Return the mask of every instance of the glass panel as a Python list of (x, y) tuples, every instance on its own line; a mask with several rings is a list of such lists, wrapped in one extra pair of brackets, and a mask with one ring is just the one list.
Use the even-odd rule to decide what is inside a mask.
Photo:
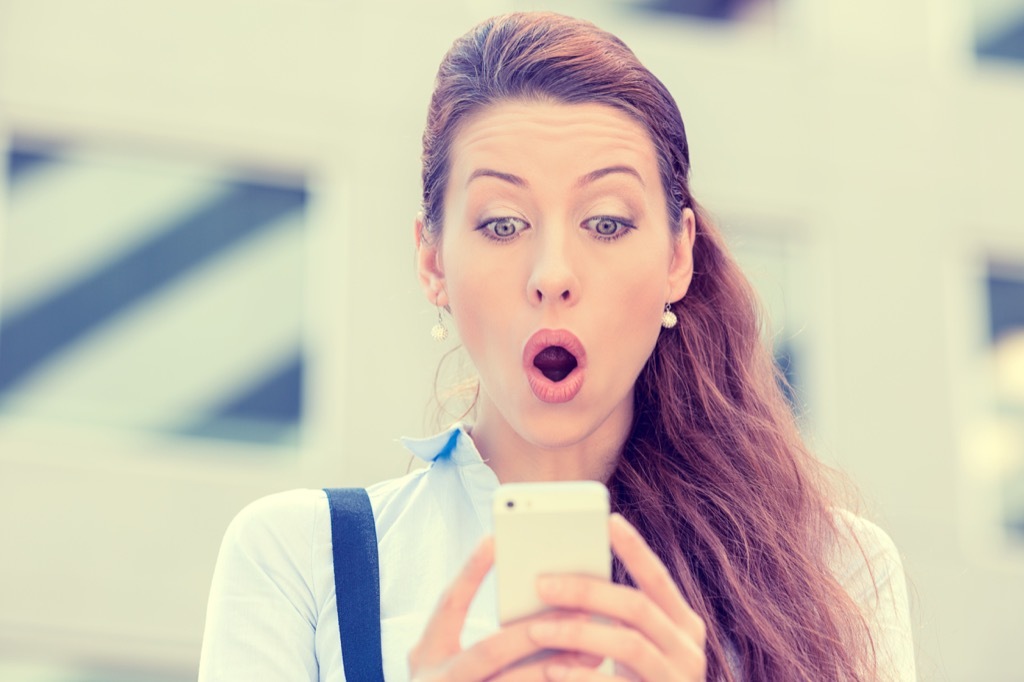
[(788, 236), (772, 234), (756, 234), (748, 232), (737, 237), (730, 247), (736, 259), (758, 293), (767, 316), (765, 332), (769, 334), (776, 361), (789, 383), (783, 387), (796, 413), (804, 413), (807, 406), (806, 378), (808, 347), (808, 339), (804, 331), (807, 325), (808, 303), (805, 298), (807, 289), (806, 254), (801, 244)]
[(1024, 264), (989, 263), (987, 280), (990, 320), (990, 352), (994, 391), (993, 419), (994, 433), (999, 433), (1000, 461), (999, 493), (1001, 500), (1003, 525), (1010, 534), (1024, 540)]
[(19, 141), (7, 153), (7, 206), (0, 277), (0, 415), (272, 442), (294, 442), (301, 422), (304, 363), (301, 328), (304, 232), (307, 193), (303, 179), (272, 179), (216, 164), (131, 151)]
[(725, 22), (770, 22), (774, 20), (775, 0), (634, 0), (639, 8), (678, 16)]
[(1024, 61), (1024, 0), (972, 0), (974, 16), (975, 53), (982, 58), (992, 58), (1005, 60)]

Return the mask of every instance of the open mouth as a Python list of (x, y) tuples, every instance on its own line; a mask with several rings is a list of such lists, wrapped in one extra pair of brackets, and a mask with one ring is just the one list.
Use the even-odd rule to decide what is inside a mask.
[(536, 397), (545, 403), (565, 403), (572, 400), (580, 391), (584, 383), (587, 366), (587, 356), (583, 345), (577, 337), (567, 330), (542, 329), (538, 331), (528, 340), (524, 349), (523, 364), (530, 388)]
[(562, 346), (547, 346), (534, 357), (533, 364), (546, 378), (555, 383), (561, 382), (579, 365), (575, 355)]

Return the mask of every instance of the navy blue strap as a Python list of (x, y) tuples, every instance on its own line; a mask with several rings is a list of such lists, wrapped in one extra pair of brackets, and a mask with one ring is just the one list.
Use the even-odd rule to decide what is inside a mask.
[(330, 505), (336, 598), (345, 677), (350, 682), (384, 682), (381, 639), (378, 551), (375, 522), (368, 495), (363, 488), (334, 488), (325, 490)]

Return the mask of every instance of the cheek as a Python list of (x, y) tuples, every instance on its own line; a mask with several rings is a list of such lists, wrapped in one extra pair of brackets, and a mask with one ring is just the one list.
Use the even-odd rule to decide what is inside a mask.
[(514, 292), (511, 268), (507, 262), (488, 260), (464, 252), (455, 244), (446, 255), (445, 268), (450, 309), (461, 340), (472, 355), (476, 355), (477, 349), (489, 347), (506, 327)]
[(607, 304), (601, 306), (603, 322), (595, 331), (602, 337), (604, 347), (610, 349), (618, 357), (625, 374), (638, 373), (654, 348), (661, 330), (661, 320), (665, 302), (665, 283), (649, 275), (653, 270), (652, 266), (645, 277), (643, 273), (621, 273), (617, 282), (609, 282), (609, 289), (605, 292)]
[(630, 331), (634, 334), (644, 335), (649, 333), (651, 327), (659, 325), (664, 306), (665, 285), (663, 281), (653, 275), (656, 269), (653, 263), (645, 267), (620, 273), (618, 277), (607, 277), (606, 301), (613, 301), (624, 323), (635, 326)]

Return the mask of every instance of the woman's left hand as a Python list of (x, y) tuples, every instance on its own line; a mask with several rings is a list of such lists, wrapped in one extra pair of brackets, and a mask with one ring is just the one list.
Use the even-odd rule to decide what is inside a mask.
[[(538, 580), (538, 591), (543, 601), (554, 606), (609, 617), (614, 623), (574, 620), (535, 624), (528, 633), (538, 643), (550, 648), (610, 657), (624, 664), (642, 680), (658, 682), (679, 681), (704, 681), (706, 674), (706, 625), (682, 596), (667, 569), (638, 532), (620, 514), (613, 514), (609, 521), (611, 547), (630, 573), (638, 589), (595, 578), (569, 575), (545, 576)], [(548, 679), (570, 682), (613, 679), (591, 668), (552, 665), (547, 670)]]

